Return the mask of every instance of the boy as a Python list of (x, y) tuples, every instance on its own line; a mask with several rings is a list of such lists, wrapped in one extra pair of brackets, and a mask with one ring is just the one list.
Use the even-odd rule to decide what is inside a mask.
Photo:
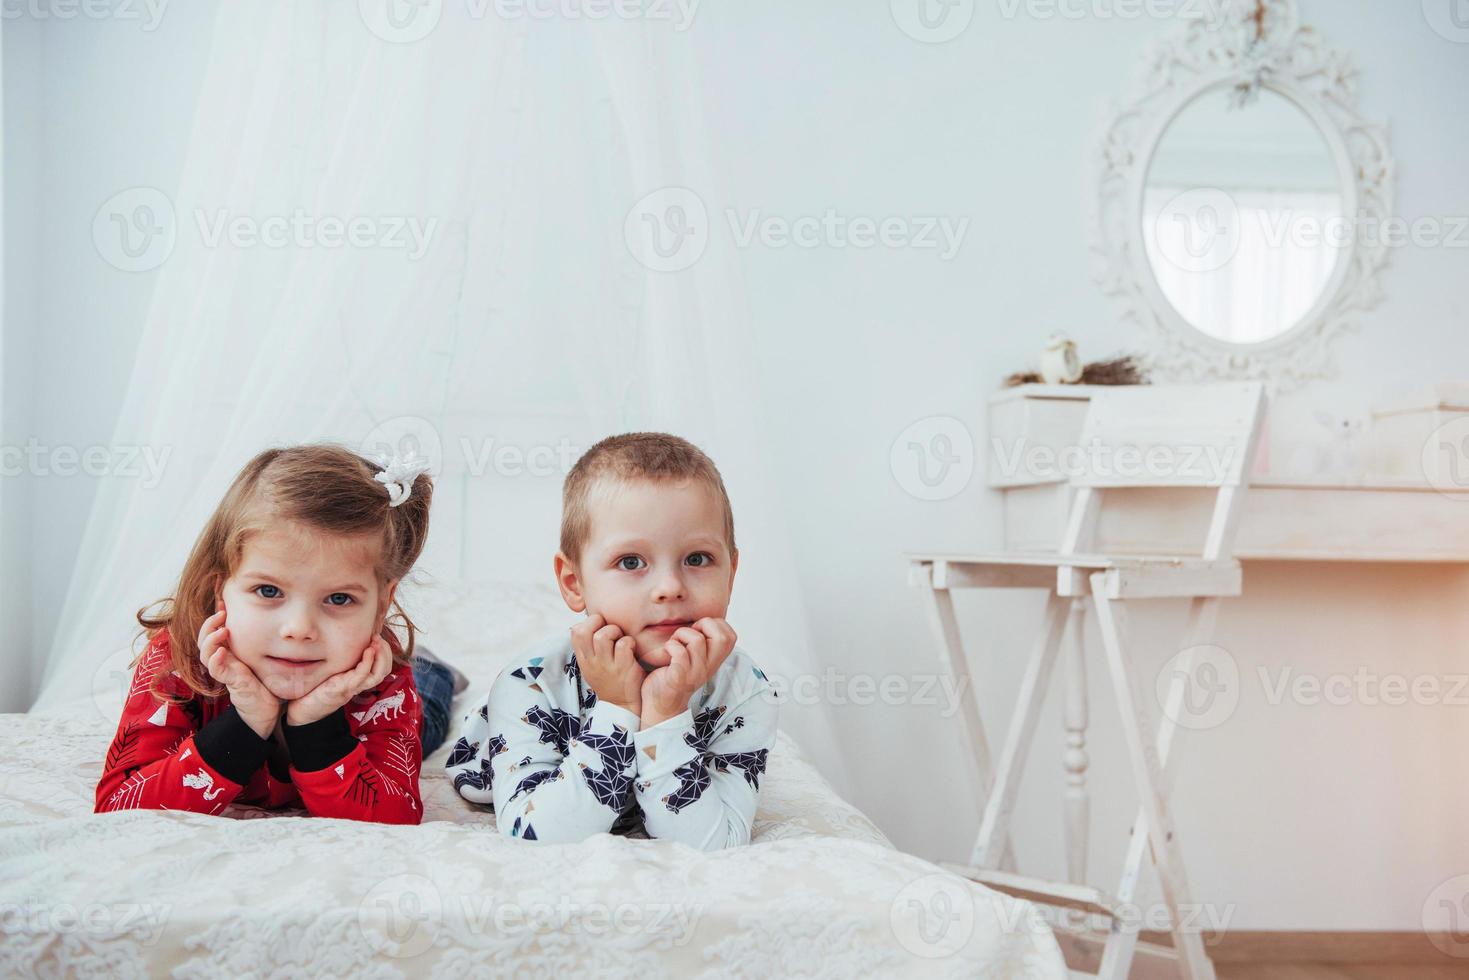
[(553, 566), (566, 605), (587, 617), (566, 635), (549, 639), (498, 676), (485, 705), (470, 713), (447, 764), (457, 791), (468, 800), (493, 806), (502, 834), (527, 840), (572, 842), (600, 832), (636, 831), (710, 850), (748, 843), (762, 775), (775, 738), (777, 711), (772, 685), (736, 643), (736, 635), (724, 619), (738, 562), (731, 509), (719, 471), (708, 457), (686, 440), (660, 433), (632, 433), (601, 440), (580, 458), (565, 479), (560, 547)]

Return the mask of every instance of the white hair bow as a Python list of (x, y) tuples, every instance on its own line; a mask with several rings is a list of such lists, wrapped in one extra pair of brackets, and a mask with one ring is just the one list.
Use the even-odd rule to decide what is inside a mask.
[(427, 459), (410, 453), (400, 456), (396, 452), (390, 457), (378, 457), (378, 463), (384, 469), (374, 477), (376, 481), (384, 484), (389, 496), (390, 507), (396, 507), (410, 498), (413, 484), (417, 477), (430, 469), (431, 465)]

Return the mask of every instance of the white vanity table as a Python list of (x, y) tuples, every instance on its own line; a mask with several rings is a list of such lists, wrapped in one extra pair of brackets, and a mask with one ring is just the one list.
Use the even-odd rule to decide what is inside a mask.
[[(1263, 561), (1469, 563), (1469, 491), (1437, 472), (1434, 477), (1286, 478), (1257, 473), (1251, 476), (1241, 504), (1231, 555), (1243, 563), (1242, 596), (1249, 597), (1249, 563)], [(994, 393), (989, 399), (986, 480), (1002, 497), (1003, 551), (1021, 554), (1056, 554), (1076, 488), (1069, 480), (1060, 453), (1080, 445), (1084, 420), (1095, 386), (1027, 384)], [(1213, 494), (1209, 488), (1102, 490), (1091, 550), (1110, 555), (1200, 554)], [(1087, 786), (1085, 656), (1080, 640), (1087, 602), (1078, 599), (1072, 606), (1065, 709), (1067, 736), (1067, 854), (1071, 881), (1083, 880), (1087, 860)], [(1383, 453), (1406, 473), (1422, 455), (1423, 430), (1444, 421), (1424, 403), (1425, 425), (1392, 428), (1393, 452)], [(940, 614), (940, 638), (957, 643), (957, 626)], [(1449, 425), (1469, 427), (1469, 413)], [(1255, 463), (1269, 455), (1263, 443)]]
[[(949, 590), (968, 587), (1057, 586), (1052, 566), (1065, 541), (1076, 541), (1077, 494), (1098, 492), (1086, 552), (1113, 557), (1216, 554), (1217, 549), (1203, 540), (1219, 533), (1216, 487), (1192, 486), (1093, 488), (1071, 479), (1063, 453), (1086, 448), (1087, 411), (1097, 387), (1031, 384), (995, 393), (989, 403), (987, 482), (1002, 494), (1005, 573), (985, 570), (1000, 560), (964, 555), (910, 555), (910, 582), (925, 589), (945, 662), (961, 681), (972, 676)], [(1251, 476), (1234, 515), (1222, 523), (1233, 526), (1233, 544), (1224, 553), (1245, 566), (1219, 594), (1249, 596), (1250, 562), (1287, 560), (1308, 561), (1469, 563), (1469, 501), (1459, 487), (1408, 478), (1313, 480), (1272, 478), (1268, 474)], [(1057, 590), (1046, 616), (1070, 621), (1059, 633), (1070, 640), (1061, 659), (1064, 674), (1065, 782), (1062, 802), (1067, 874), (1064, 883), (1041, 883), (1016, 875), (1013, 854), (988, 845), (989, 809), (970, 863), (945, 865), (952, 871), (1032, 900), (1088, 911), (1108, 908), (1110, 894), (1087, 887), (1090, 804), (1088, 734), (1087, 653), (1082, 641), (1089, 602), (1084, 592)], [(1208, 960), (1185, 965), (1178, 955), (1178, 933), (1172, 947), (1106, 939), (1106, 932), (1057, 928), (1057, 937), (1072, 968), (1117, 980), (1127, 976), (1214, 976)], [(1011, 742), (995, 767), (971, 684), (961, 708), (982, 783), (996, 799), (1001, 776), (1016, 758)], [(1189, 636), (1195, 645), (1212, 633), (1217, 606), (1196, 600), (1190, 608)], [(1142, 861), (1142, 842), (1131, 840), (1121, 888), (1129, 901)], [(1171, 725), (1159, 732), (1158, 756), (1166, 766)], [(1424, 446), (1404, 444), (1396, 457), (1418, 459)], [(1035, 574), (1022, 574), (1026, 556), (1034, 556)], [(1033, 715), (1027, 712), (1019, 730), (1033, 732)], [(1248, 474), (1268, 453), (1240, 465)], [(1434, 442), (1437, 429), (1425, 440), (1415, 435), (1405, 442)], [(1029, 667), (1022, 688), (1035, 682)], [(1055, 605), (1055, 595), (1066, 597), (1064, 609)]]
[[(1268, 474), (1251, 477), (1233, 555), (1240, 560), (1293, 560), (1407, 562), (1469, 562), (1469, 501), (1441, 491), (1424, 479), (1374, 477), (1322, 480), (1274, 477)], [(1091, 391), (1088, 385), (1021, 385), (990, 397), (987, 484), (1003, 493), (1004, 549), (1025, 552), (1055, 552), (1072, 492), (1063, 475), (1010, 465), (1021, 453), (1039, 448), (1055, 453), (1077, 444)], [(1175, 489), (1131, 496), (1101, 509), (1096, 548), (1104, 553), (1197, 552), (1203, 541), (1188, 536), (1206, 525), (1207, 490)]]

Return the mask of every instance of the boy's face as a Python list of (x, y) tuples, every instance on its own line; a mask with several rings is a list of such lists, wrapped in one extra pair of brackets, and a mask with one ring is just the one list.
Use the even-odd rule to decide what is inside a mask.
[(374, 565), (375, 547), (380, 546), (373, 536), (328, 535), (288, 524), (248, 536), (237, 571), (224, 581), (222, 589), (231, 652), (251, 669), (273, 696), (290, 701), (305, 695), (330, 676), (354, 668), (377, 630), (393, 591), (380, 587)]
[(576, 564), (561, 554), (556, 555), (556, 573), (563, 596), (574, 611), (598, 614), (636, 640), (636, 657), (647, 671), (664, 666), (670, 661), (664, 645), (679, 626), (687, 626), (704, 617), (725, 618), (739, 556), (730, 552), (724, 533), (724, 515), (717, 492), (702, 481), (600, 480), (589, 498), (590, 532)]

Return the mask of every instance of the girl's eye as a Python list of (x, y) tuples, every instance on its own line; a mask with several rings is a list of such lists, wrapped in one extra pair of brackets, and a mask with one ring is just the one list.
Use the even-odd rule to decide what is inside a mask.
[(704, 567), (713, 563), (713, 556), (708, 553), (701, 552), (692, 554), (685, 561), (695, 567)]
[(632, 555), (628, 555), (618, 559), (617, 566), (623, 570), (632, 571), (640, 570), (645, 564), (644, 560), (640, 556)]
[(265, 584), (256, 587), (253, 591), (262, 598), (267, 599), (279, 598), (282, 594), (280, 589), (276, 586)]
[(353, 597), (345, 593), (334, 593), (327, 598), (328, 603), (337, 606), (344, 606), (350, 604), (354, 601)]

